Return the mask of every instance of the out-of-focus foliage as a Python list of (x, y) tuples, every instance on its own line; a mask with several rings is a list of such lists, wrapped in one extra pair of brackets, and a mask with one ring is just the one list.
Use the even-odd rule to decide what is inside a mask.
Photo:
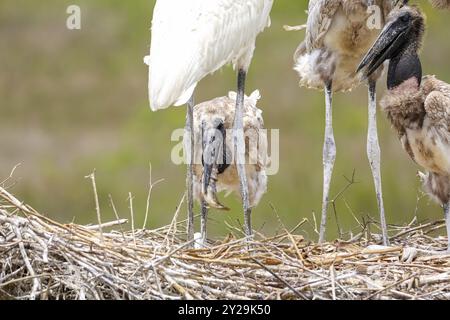
[[(184, 126), (185, 109), (181, 108), (152, 113), (147, 103), (147, 69), (141, 58), (148, 53), (150, 41), (150, 25), (154, 0), (121, 1), (117, 0), (76, 1), (82, 10), (82, 28), (79, 32), (66, 30), (66, 9), (73, 1), (40, 0), (1, 0), (0, 6), (0, 177), (6, 177), (17, 162), (22, 164), (14, 176), (19, 178), (12, 191), (42, 211), (62, 221), (92, 222), (95, 218), (93, 197), (90, 181), (85, 178), (95, 167), (104, 220), (114, 217), (108, 202), (108, 194), (112, 194), (121, 217), (128, 216), (128, 191), (133, 193), (137, 227), (142, 224), (146, 202), (149, 161), (153, 164), (153, 179), (166, 178), (154, 190), (151, 203), (149, 226), (155, 227), (169, 222), (184, 191), (185, 167), (171, 164), (170, 155), (174, 143), (170, 141), (171, 130)], [(286, 225), (292, 227), (305, 217), (312, 218), (313, 213), (320, 210), (322, 186), (322, 148), (324, 121), (323, 93), (298, 88), (296, 75), (292, 69), (292, 56), (304, 32), (285, 32), (281, 26), (305, 23), (307, 1), (276, 0), (272, 14), (272, 27), (258, 38), (257, 49), (247, 82), (247, 92), (260, 89), (262, 96), (259, 107), (264, 110), (266, 127), (281, 129), (281, 162), (279, 175), (270, 177), (268, 193), (254, 212), (254, 227), (275, 233), (279, 218)], [(367, 90), (363, 87), (351, 93), (335, 95), (334, 123), (338, 152), (331, 194), (337, 194), (347, 183), (343, 176), (350, 177), (355, 169), (357, 183), (335, 202), (341, 227), (345, 232), (357, 226), (351, 212), (359, 219), (369, 215), (377, 218), (376, 200), (365, 150), (367, 119)], [(415, 166), (405, 154), (385, 118), (380, 113), (379, 124), (383, 164), (382, 168), (386, 210), (389, 223), (406, 223), (416, 215), (422, 220), (442, 217), (440, 209), (420, 195)], [(447, 31), (450, 13), (433, 11), (426, 0), (422, 5), (428, 16), (428, 32), (423, 50), (422, 59), (425, 73), (438, 75), (441, 79), (450, 81), (450, 66), (447, 62), (450, 52)], [(197, 102), (226, 94), (235, 88), (235, 74), (231, 68), (226, 68), (201, 83), (197, 91)], [(242, 218), (239, 203), (233, 196), (223, 201), (234, 209), (229, 213), (212, 212), (210, 216), (210, 236), (220, 236), (226, 232), (224, 221), (236, 225)], [(330, 238), (337, 235), (335, 217), (330, 210)], [(310, 225), (301, 231), (308, 237), (316, 237)], [(379, 86), (380, 95), (385, 89), (384, 80)]]

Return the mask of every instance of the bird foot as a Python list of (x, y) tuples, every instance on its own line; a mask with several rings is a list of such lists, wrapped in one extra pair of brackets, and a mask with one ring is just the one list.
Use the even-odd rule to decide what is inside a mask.
[(407, 263), (411, 263), (418, 258), (421, 257), (442, 256), (450, 254), (450, 250), (448, 249), (445, 251), (425, 250), (412, 247), (405, 247), (403, 250), (401, 261)]
[(201, 233), (195, 233), (194, 236), (194, 249), (203, 249), (207, 247), (206, 244), (206, 238), (205, 240)]
[(407, 263), (411, 263), (415, 260), (418, 255), (418, 252), (416, 248), (411, 247), (407, 247), (405, 248), (404, 248), (401, 259), (401, 261)]

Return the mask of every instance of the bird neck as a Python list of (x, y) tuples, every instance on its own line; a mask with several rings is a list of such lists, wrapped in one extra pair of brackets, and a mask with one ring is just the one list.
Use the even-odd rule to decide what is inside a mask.
[(407, 48), (395, 56), (390, 60), (388, 74), (387, 85), (389, 90), (390, 90), (413, 78), (417, 80), (417, 83), (420, 88), (422, 76), (422, 69), (420, 60), (415, 47), (411, 45)]

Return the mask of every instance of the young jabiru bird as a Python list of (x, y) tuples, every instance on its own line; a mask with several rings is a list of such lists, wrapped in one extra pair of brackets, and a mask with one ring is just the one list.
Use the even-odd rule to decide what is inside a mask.
[[(447, 235), (450, 235), (450, 85), (432, 76), (422, 77), (422, 70), (419, 53), (423, 38), (425, 27), (425, 17), (417, 6), (405, 6), (390, 13), (388, 22), (379, 37), (360, 64), (358, 71), (363, 70), (366, 77), (370, 76), (385, 60), (389, 60), (389, 65), (387, 82), (388, 92), (380, 102), (381, 106), (398, 135), (404, 149), (413, 160), (427, 172), (420, 174), (425, 191), (443, 207), (446, 223)], [(450, 239), (449, 237), (447, 250), (450, 250)]]
[[(193, 110), (194, 120), (194, 137), (195, 141), (194, 150), (195, 163), (194, 168), (193, 191), (194, 197), (201, 205), (201, 235), (199, 241), (200, 246), (204, 246), (207, 240), (206, 225), (209, 208), (228, 211), (228, 208), (219, 201), (217, 193), (224, 191), (228, 194), (234, 192), (239, 193), (240, 182), (235, 158), (232, 154), (233, 139), (232, 134), (235, 111), (236, 92), (231, 92), (226, 96), (218, 98), (196, 105)], [(269, 164), (267, 135), (264, 126), (262, 111), (256, 106), (261, 94), (255, 90), (249, 97), (245, 96), (243, 107), (243, 124), (245, 140), (245, 169), (250, 209), (254, 208), (260, 201), (267, 188), (267, 181), (266, 168)]]
[[(326, 102), (325, 123), (325, 135), (323, 153), (323, 187), (322, 210), (319, 238), (319, 243), (324, 242), (331, 180), (336, 154), (336, 147), (332, 123), (332, 92), (349, 91), (361, 84), (361, 80), (355, 71), (360, 61), (377, 37), (393, 4), (392, 0), (309, 0), (309, 6), (305, 40), (300, 44), (294, 56), (296, 70), (300, 77), (300, 86), (316, 89), (325, 89)], [(367, 153), (373, 176), (379, 212), (384, 244), (388, 244), (387, 229), (383, 201), (380, 164), (380, 149), (378, 139), (376, 117), (376, 81), (381, 73), (372, 74), (368, 81), (369, 91)], [(379, 20), (379, 27), (370, 25), (371, 15), (379, 13), (375, 18)], [(377, 10), (370, 12), (370, 6), (376, 6)]]

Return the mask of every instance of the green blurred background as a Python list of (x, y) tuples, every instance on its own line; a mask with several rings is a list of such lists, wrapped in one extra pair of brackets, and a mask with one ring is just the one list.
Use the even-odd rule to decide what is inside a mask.
[[(153, 190), (148, 227), (154, 228), (169, 223), (184, 192), (185, 167), (172, 164), (169, 158), (174, 144), (170, 140), (171, 130), (184, 126), (185, 108), (151, 113), (147, 100), (147, 69), (142, 60), (149, 50), (151, 16), (155, 0), (36, 1), (26, 0), (0, 0), (0, 177), (7, 177), (14, 165), (22, 163), (15, 174), (15, 183), (11, 188), (13, 193), (42, 212), (63, 222), (91, 223), (96, 220), (91, 183), (84, 177), (96, 169), (103, 220), (114, 219), (108, 200), (108, 194), (112, 195), (120, 215), (129, 218), (128, 192), (133, 193), (137, 227), (141, 226), (144, 217), (148, 182), (148, 163), (152, 162), (154, 179), (166, 179)], [(280, 224), (276, 213), (285, 225), (292, 227), (305, 217), (312, 221), (313, 212), (320, 212), (322, 189), (322, 149), (324, 122), (324, 99), (322, 93), (298, 88), (296, 75), (292, 69), (292, 54), (304, 36), (303, 32), (284, 32), (283, 24), (297, 25), (305, 22), (307, 1), (276, 0), (272, 13), (272, 26), (258, 38), (257, 49), (247, 82), (247, 94), (258, 88), (262, 94), (259, 106), (264, 112), (266, 128), (280, 128), (280, 172), (270, 177), (268, 192), (254, 213), (254, 227), (269, 235), (275, 233)], [(364, 85), (353, 93), (335, 95), (334, 125), (338, 150), (331, 195), (337, 194), (347, 183), (343, 176), (350, 177), (355, 169), (357, 182), (336, 203), (339, 221), (344, 232), (358, 227), (350, 212), (359, 218), (370, 216), (378, 219), (375, 195), (365, 149), (367, 121), (367, 95)], [(415, 175), (417, 168), (404, 152), (384, 116), (380, 114), (379, 121), (385, 206), (389, 223), (402, 224), (409, 222), (416, 215), (421, 220), (442, 218), (441, 209), (422, 195)], [(433, 11), (426, 0), (420, 2), (428, 17), (428, 31), (422, 56), (425, 74), (435, 74), (444, 80), (450, 80), (448, 26), (449, 13)], [(197, 91), (197, 102), (225, 94), (235, 87), (235, 72), (228, 66), (201, 83)], [(209, 234), (212, 238), (222, 237), (227, 231), (226, 223), (238, 226), (242, 218), (238, 197), (232, 196), (223, 201), (234, 209), (229, 213), (214, 212), (210, 215)], [(66, 9), (73, 3), (82, 8), (82, 29), (77, 31), (66, 30)], [(337, 237), (336, 219), (330, 209), (328, 239)], [(299, 232), (312, 239), (317, 239), (310, 223)], [(379, 86), (380, 95), (385, 89), (384, 79)]]

